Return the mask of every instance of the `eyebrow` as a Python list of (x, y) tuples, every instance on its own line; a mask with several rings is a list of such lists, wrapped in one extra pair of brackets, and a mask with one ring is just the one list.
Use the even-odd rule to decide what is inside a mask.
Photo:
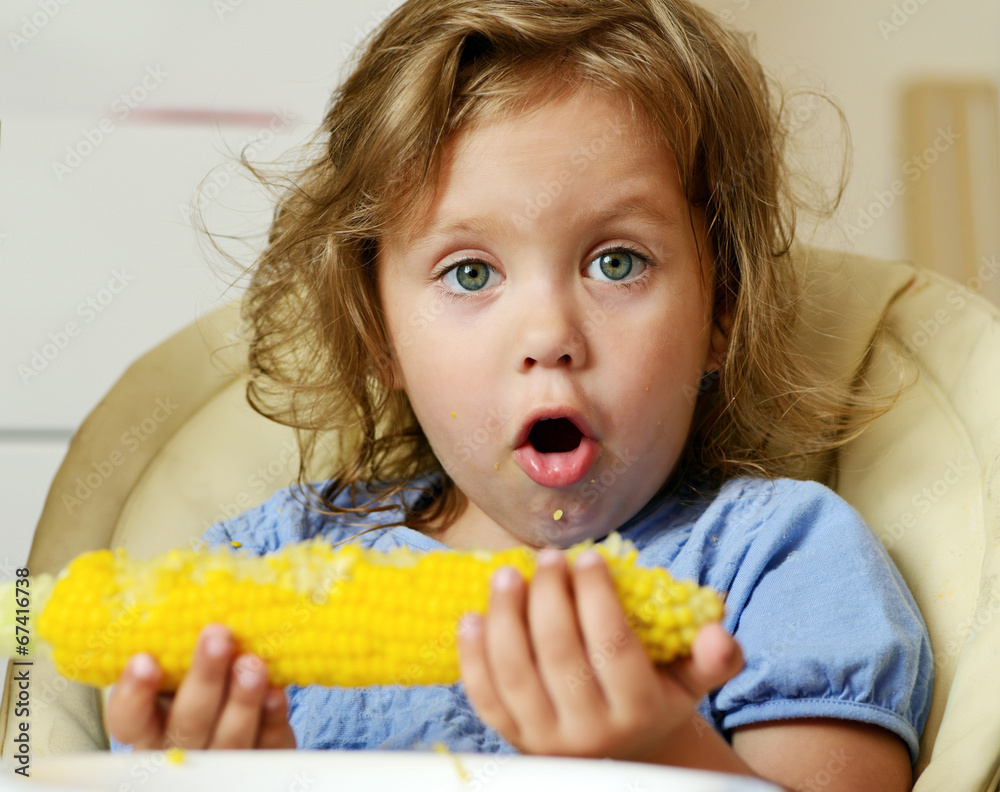
[(655, 204), (640, 196), (630, 196), (607, 207), (592, 215), (574, 218), (574, 223), (585, 219), (588, 224), (604, 224), (622, 217), (633, 216), (672, 228), (680, 227), (683, 223), (683, 219), (675, 213), (666, 213)]
[[(683, 218), (674, 213), (666, 213), (659, 207), (642, 196), (630, 196), (593, 213), (581, 212), (566, 222), (570, 226), (601, 226), (623, 217), (633, 217), (673, 229), (683, 227)], [(459, 219), (432, 227), (420, 237), (415, 247), (429, 246), (439, 239), (457, 233), (466, 233), (485, 236), (506, 237), (510, 234), (508, 222), (488, 217), (472, 217)]]

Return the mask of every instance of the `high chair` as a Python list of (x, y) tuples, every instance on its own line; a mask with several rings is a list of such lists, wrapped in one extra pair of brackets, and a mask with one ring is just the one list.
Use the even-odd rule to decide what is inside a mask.
[[(969, 792), (995, 789), (1000, 777), (1000, 594), (1000, 313), (996, 307), (954, 282), (904, 263), (802, 247), (794, 251), (795, 266), (806, 286), (805, 313), (797, 349), (853, 383), (862, 371), (882, 392), (893, 392), (902, 380), (913, 382), (894, 407), (838, 453), (833, 476), (815, 474), (857, 508), (882, 540), (907, 581), (930, 629), (936, 663), (933, 701), (917, 767), (917, 792)], [(293, 480), (298, 461), (293, 433), (250, 410), (236, 370), (245, 370), (245, 346), (236, 305), (227, 305), (207, 315), (137, 360), (82, 423), (51, 486), (27, 564), (32, 573), (56, 572), (78, 553), (96, 548), (123, 547), (140, 557), (190, 543), (215, 521), (255, 505)], [(32, 676), (31, 742), (34, 756), (108, 749), (99, 691), (60, 678), (47, 664), (36, 662)], [(3, 757), (11, 757), (16, 728), (8, 676), (0, 712)], [(874, 336), (877, 345), (868, 357), (863, 351)]]

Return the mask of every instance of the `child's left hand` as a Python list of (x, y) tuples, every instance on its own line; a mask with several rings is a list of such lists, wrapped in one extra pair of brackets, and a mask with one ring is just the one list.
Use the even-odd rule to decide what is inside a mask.
[(654, 666), (634, 632), (628, 627), (604, 559), (594, 551), (581, 554), (570, 571), (563, 553), (547, 549), (539, 553), (537, 570), (529, 587), (512, 567), (498, 571), (493, 580), (489, 611), (484, 617), (468, 615), (460, 625), (458, 643), (461, 671), (467, 695), (480, 717), (523, 753), (655, 761), (674, 731), (691, 721), (701, 697), (737, 674), (744, 664), (737, 642), (718, 624), (709, 624), (698, 633), (691, 656), (664, 667)]

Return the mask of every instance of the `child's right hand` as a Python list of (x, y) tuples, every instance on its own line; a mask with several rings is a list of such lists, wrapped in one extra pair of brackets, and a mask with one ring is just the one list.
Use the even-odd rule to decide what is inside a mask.
[(162, 671), (151, 656), (144, 654), (133, 656), (110, 696), (107, 717), (109, 731), (117, 741), (133, 745), (136, 750), (156, 750), (173, 747), (189, 749), (228, 749), (251, 748), (291, 749), (296, 747), (295, 737), (288, 722), (287, 701), (283, 689), (267, 687), (265, 665), (257, 656), (245, 652), (234, 658), (235, 642), (230, 631), (222, 625), (210, 625), (202, 629), (190, 669), (174, 695), (168, 699), (157, 693)]

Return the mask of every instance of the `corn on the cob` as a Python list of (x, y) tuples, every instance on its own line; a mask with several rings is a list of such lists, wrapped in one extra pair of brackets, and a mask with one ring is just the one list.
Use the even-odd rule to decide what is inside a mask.
[[(535, 571), (535, 553), (523, 547), (493, 553), (448, 551), (418, 553), (402, 548), (384, 554), (349, 544), (336, 550), (319, 540), (290, 546), (267, 556), (253, 556), (224, 547), (211, 550), (176, 550), (149, 561), (132, 560), (122, 551), (96, 551), (77, 557), (57, 579), (46, 604), (37, 601), (44, 586), (33, 585), (37, 635), (47, 643), (57, 669), (68, 677), (97, 686), (115, 683), (130, 657), (139, 651), (152, 654), (164, 670), (162, 690), (175, 690), (189, 667), (200, 629), (211, 622), (230, 627), (241, 650), (254, 652), (267, 662), (270, 684), (370, 685), (452, 683), (460, 678), (454, 631), (462, 614), (486, 612), (489, 596), (489, 578), (500, 566), (511, 565), (529, 580)], [(675, 582), (665, 570), (636, 567), (637, 550), (615, 533), (601, 544), (582, 543), (566, 551), (571, 562), (586, 547), (594, 547), (607, 561), (628, 621), (655, 662), (668, 662), (687, 652), (702, 623), (722, 618), (722, 604), (716, 592), (691, 582)], [(0, 605), (14, 598), (2, 591)]]

